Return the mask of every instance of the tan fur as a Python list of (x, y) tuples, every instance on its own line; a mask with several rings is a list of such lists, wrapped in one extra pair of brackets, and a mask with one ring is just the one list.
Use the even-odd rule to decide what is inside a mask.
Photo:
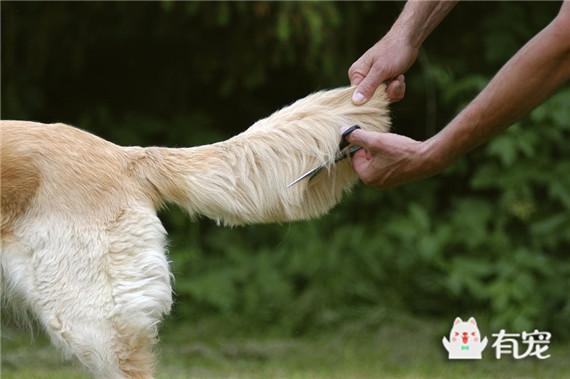
[[(349, 101), (353, 89), (345, 88), (313, 94), (257, 122), (244, 132), (226, 141), (204, 146), (179, 149), (156, 147), (121, 147), (79, 129), (61, 124), (50, 125), (21, 121), (0, 121), (1, 183), (2, 270), (9, 292), (21, 296), (36, 315), (56, 344), (75, 356), (98, 377), (151, 378), (154, 364), (151, 351), (161, 316), (169, 311), (171, 302), (168, 264), (164, 254), (164, 231), (155, 211), (165, 202), (173, 202), (183, 207), (192, 215), (203, 215), (228, 225), (264, 222), (279, 222), (312, 218), (326, 213), (357, 180), (348, 160), (333, 164), (342, 128), (357, 124), (367, 130), (388, 131), (389, 123), (386, 96), (382, 87), (367, 105), (356, 107)], [(286, 185), (319, 163), (328, 167), (312, 181), (305, 180), (290, 188)]]
[(0, 232), (3, 237), (7, 237), (10, 231), (9, 228), (23, 214), (35, 195), (40, 183), (39, 173), (32, 158), (26, 156), (22, 157), (17, 142), (14, 138), (15, 136), (2, 134), (1, 137), (3, 142), (0, 151), (0, 170), (1, 218), (1, 223)]

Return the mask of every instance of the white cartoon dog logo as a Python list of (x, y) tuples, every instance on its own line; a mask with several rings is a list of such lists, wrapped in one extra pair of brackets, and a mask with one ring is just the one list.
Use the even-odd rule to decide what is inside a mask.
[(454, 322), (453, 326), (450, 333), (449, 340), (444, 336), (442, 340), (444, 346), (449, 353), (449, 359), (482, 359), (482, 352), (485, 348), (488, 342), (486, 336), (482, 341), (481, 339), (479, 330), (476, 321), (472, 316), (466, 323), (461, 318), (457, 317)]

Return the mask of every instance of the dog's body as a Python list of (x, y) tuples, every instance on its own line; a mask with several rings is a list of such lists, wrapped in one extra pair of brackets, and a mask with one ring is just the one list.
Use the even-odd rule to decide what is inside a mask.
[(330, 167), (309, 183), (305, 180), (290, 188), (286, 184), (317, 164), (331, 162), (337, 149), (341, 128), (355, 124), (369, 130), (387, 131), (389, 125), (387, 101), (382, 87), (367, 105), (356, 107), (350, 103), (351, 88), (344, 88), (311, 95), (257, 123), (240, 135), (220, 143), (184, 149), (121, 147), (78, 129), (60, 124), (49, 125), (18, 121), (2, 121), (0, 125), (2, 297), (11, 302), (19, 301), (29, 308), (47, 331), (54, 343), (79, 359), (95, 376), (105, 378), (151, 378), (153, 366), (152, 347), (160, 320), (170, 309), (172, 303), (169, 266), (165, 254), (165, 232), (155, 212), (164, 201), (182, 205), (192, 216), (200, 214), (230, 225), (263, 222), (278, 222), (311, 218), (325, 213), (340, 200), (343, 191), (351, 187), (357, 179), (347, 160)]

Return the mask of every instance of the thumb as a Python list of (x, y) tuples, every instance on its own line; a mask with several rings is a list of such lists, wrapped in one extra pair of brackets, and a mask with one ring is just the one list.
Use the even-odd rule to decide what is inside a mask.
[(352, 100), (355, 105), (360, 105), (366, 103), (373, 95), (376, 90), (383, 80), (382, 73), (373, 66), (364, 79), (359, 83), (357, 88), (353, 94)]
[(372, 65), (372, 61), (371, 63), (365, 54), (354, 63), (353, 63), (351, 67), (349, 68), (348, 73), (349, 79), (352, 86), (358, 86), (361, 82), (368, 74)]
[(374, 142), (377, 138), (378, 132), (373, 132), (360, 129), (357, 129), (345, 138), (349, 143), (363, 147), (367, 150), (374, 146)]

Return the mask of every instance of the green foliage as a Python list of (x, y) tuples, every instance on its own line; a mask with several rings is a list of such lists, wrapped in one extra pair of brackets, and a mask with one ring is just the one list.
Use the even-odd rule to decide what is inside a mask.
[[(225, 230), (205, 220), (191, 221), (179, 210), (169, 209), (161, 214), (172, 239), (170, 257), (176, 280), (176, 320), (217, 316), (237, 324), (290, 332), (302, 332), (372, 315), (386, 309), (445, 319), (474, 314), (495, 328), (551, 330), (557, 338), (568, 337), (570, 314), (570, 106), (570, 88), (566, 87), (524, 119), (438, 177), (383, 193), (360, 186), (332, 213), (319, 220), (288, 225), (265, 225)], [(212, 142), (235, 134), (260, 117), (314, 90), (346, 84), (347, 67), (389, 27), (402, 4), (396, 3), (193, 3), (164, 2), (158, 3), (69, 4), (5, 3), (2, 14), (2, 107), (4, 117), (70, 122), (121, 144), (186, 146)], [(428, 41), (420, 60), (408, 74), (407, 98), (393, 108), (396, 131), (423, 139), (442, 126), (482, 88), (504, 61), (555, 15), (558, 4), (530, 3), (470, 3), (460, 4)]]

